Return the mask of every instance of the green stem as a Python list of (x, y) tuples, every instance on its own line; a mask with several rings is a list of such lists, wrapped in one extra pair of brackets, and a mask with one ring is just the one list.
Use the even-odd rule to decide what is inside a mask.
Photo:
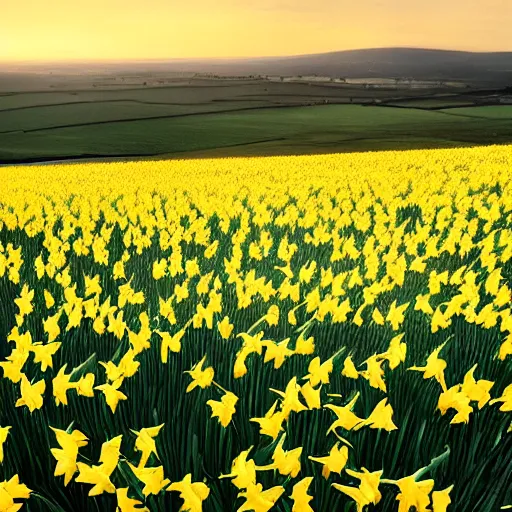
[(309, 328), (316, 319), (316, 311), (315, 313), (311, 319), (309, 320), (304, 324), (295, 330), (295, 333), (305, 332), (307, 328)]
[(334, 359), (344, 352), (346, 349), (346, 347), (343, 347), (335, 353), (330, 359), (332, 359), (334, 362)]
[(138, 486), (131, 486), (131, 485), (136, 477), (130, 469), (134, 477), (130, 478), (126, 471), (126, 469), (122, 466), (121, 461), (124, 461), (127, 465), (128, 461), (125, 457), (119, 460), (117, 467), (121, 475), (126, 483), (133, 488), (137, 495), (139, 500), (143, 502), (145, 501), (145, 497)]
[(450, 454), (450, 449), (447, 445), (444, 452), (440, 455), (432, 459), (430, 463), (426, 467), (422, 468), (417, 471), (412, 475), (417, 482), (421, 477), (427, 473), (432, 471), (447, 458)]
[(333, 429), (331, 431), (340, 441), (348, 446), (353, 449), (354, 449), (354, 446), (347, 440), (341, 436)]
[(307, 304), (307, 301), (303, 301), (303, 302), (297, 305), (293, 308), (292, 309), (291, 311), (295, 312), (297, 310), (304, 305)]
[(229, 392), (217, 383), (214, 381), (212, 381), (212, 385), (213, 384), (216, 386), (225, 393), (227, 394)]
[(265, 315), (259, 319), (252, 325), (247, 329), (246, 333), (248, 334), (259, 325), (265, 321), (266, 315)]
[(79, 372), (89, 363), (96, 358), (96, 353), (93, 353), (87, 360), (77, 367), (73, 369), (73, 370), (70, 375), (70, 378)]
[(43, 502), (48, 506), (51, 511), (62, 512), (63, 512), (63, 509), (46, 498), (38, 493), (34, 492), (32, 492), (30, 497), (35, 497)]
[[(447, 445), (444, 452), (440, 455), (432, 459), (430, 463), (426, 467), (421, 468), (412, 475), (412, 476), (416, 482), (423, 477), (427, 473), (432, 471), (442, 462), (450, 455), (450, 449)], [(388, 484), (392, 484), (396, 485), (398, 481), (389, 479), (381, 479), (379, 483)]]

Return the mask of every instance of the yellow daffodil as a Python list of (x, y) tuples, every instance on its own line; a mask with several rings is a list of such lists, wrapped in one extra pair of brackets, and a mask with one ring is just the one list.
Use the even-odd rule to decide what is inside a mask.
[(226, 340), (229, 339), (233, 331), (234, 327), (234, 325), (230, 323), (229, 317), (227, 316), (226, 316), (217, 324), (220, 335), (221, 334), (222, 338)]
[(365, 507), (371, 504), (375, 505), (379, 503), (382, 497), (379, 488), (380, 479), (382, 475), (383, 471), (370, 472), (364, 468), (362, 468), (362, 472), (358, 472), (348, 469), (346, 469), (347, 474), (361, 481), (359, 488), (342, 485), (336, 483), (332, 484), (334, 488), (342, 492), (347, 495), (355, 501), (357, 508), (357, 512), (362, 512)]
[(300, 392), (304, 398), (306, 402), (308, 409), (312, 410), (313, 409), (319, 409), (322, 407), (321, 402), (320, 392), (321, 390), (321, 386), (316, 389), (312, 386), (310, 382), (308, 381), (300, 388)]
[(28, 351), (21, 351), (15, 348), (8, 357), (7, 355), (7, 361), (0, 362), (0, 366), (3, 370), (3, 377), (8, 379), (15, 383), (19, 383), (23, 376), (23, 368), (27, 360), (29, 355)]
[(321, 383), (324, 384), (329, 384), (329, 376), (333, 369), (333, 362), (331, 358), (321, 363), (320, 357), (316, 357), (309, 363), (308, 370), (309, 374), (305, 378), (309, 380), (310, 384), (314, 387)]
[(118, 404), (120, 400), (127, 400), (127, 396), (118, 389), (122, 383), (122, 377), (111, 383), (103, 384), (95, 387), (95, 389), (102, 391), (105, 396), (106, 402), (109, 407), (114, 414)]
[(76, 384), (76, 390), (78, 395), (88, 397), (94, 397), (94, 391), (95, 375), (92, 373), (87, 373), (78, 380)]
[(153, 279), (158, 280), (162, 279), (165, 275), (167, 270), (167, 262), (165, 258), (163, 258), (158, 261), (154, 261), (153, 263), (152, 270), (152, 275)]
[(152, 453), (158, 458), (158, 455), (156, 449), (155, 437), (159, 434), (160, 430), (163, 428), (164, 424), (153, 427), (143, 428), (139, 431), (131, 431), (137, 436), (135, 444), (135, 449), (141, 452), (141, 458), (138, 467), (144, 467)]
[(447, 488), (441, 491), (434, 491), (432, 494), (432, 512), (446, 512), (448, 507), (452, 503), (449, 495), (452, 490), (454, 486), (452, 485)]
[(269, 326), (277, 326), (279, 321), (279, 307), (276, 305), (272, 305), (268, 310), (268, 311), (265, 317), (266, 321), (267, 322)]
[(243, 451), (233, 460), (231, 468), (231, 473), (226, 475), (220, 475), (220, 479), (227, 478), (232, 478), (232, 484), (239, 489), (245, 489), (256, 484), (256, 466), (253, 460), (247, 458), (252, 448), (252, 447), (247, 450)]
[(153, 467), (136, 467), (129, 463), (128, 462), (129, 467), (137, 478), (139, 480), (144, 484), (143, 493), (146, 497), (152, 494), (156, 495), (169, 486), (170, 480), (164, 477), (163, 466)]
[(308, 490), (313, 480), (313, 477), (305, 477), (294, 485), (290, 497), (293, 502), (292, 511), (290, 512), (314, 512), (313, 508), (309, 504), (313, 497), (308, 494)]
[(414, 507), (417, 512), (428, 512), (430, 503), (429, 495), (434, 485), (434, 480), (427, 480), (416, 482), (413, 476), (408, 476), (397, 481), (396, 484), (400, 490), (396, 498), (399, 503), (399, 510), (407, 511)]
[(22, 508), (23, 504), (15, 501), (20, 499), (27, 500), (33, 491), (28, 488), (25, 484), (20, 483), (18, 474), (17, 474), (8, 480), (0, 482), (0, 510), (8, 512), (16, 512)]
[(276, 400), (264, 417), (260, 418), (251, 418), (250, 421), (258, 423), (260, 426), (260, 434), (270, 436), (274, 440), (276, 439), (279, 433), (283, 429), (282, 424), (285, 419), (285, 413), (282, 411), (276, 411), (278, 403)]
[(441, 385), (444, 391), (446, 391), (446, 386), (444, 374), (447, 364), (444, 360), (439, 358), (439, 354), (447, 342), (445, 342), (430, 354), (427, 359), (426, 366), (420, 367), (414, 366), (407, 369), (412, 370), (423, 372), (424, 379), (428, 379), (434, 377)]
[(14, 299), (15, 304), (17, 305), (19, 310), (19, 314), (22, 318), (27, 315), (29, 315), (33, 310), (32, 300), (34, 299), (34, 290), (30, 290), (27, 284), (24, 284), (19, 298)]
[(378, 403), (368, 418), (354, 427), (357, 430), (367, 425), (374, 429), (382, 429), (388, 431), (396, 430), (398, 427), (392, 421), (393, 410), (390, 404), (387, 404), (387, 397)]
[(410, 303), (406, 303), (399, 306), (396, 305), (396, 299), (392, 304), (386, 317), (386, 321), (390, 323), (395, 331), (400, 327), (404, 320), (404, 314), (408, 307)]
[(74, 382), (70, 382), (71, 374), (66, 375), (65, 372), (67, 365), (65, 364), (59, 371), (56, 377), (52, 381), (53, 394), (55, 398), (55, 402), (58, 406), (62, 403), (64, 405), (68, 405), (67, 398), (67, 391), (70, 389), (76, 389), (78, 383)]
[(54, 341), (59, 335), (61, 331), (58, 323), (61, 315), (61, 311), (59, 311), (54, 315), (49, 317), (43, 322), (44, 330), (48, 335), (48, 342), (50, 343)]
[(203, 502), (209, 497), (210, 490), (206, 484), (202, 482), (192, 482), (191, 474), (187, 474), (181, 482), (174, 482), (168, 487), (167, 491), (176, 491), (180, 493), (180, 497), (185, 501), (180, 509), (184, 511), (195, 512), (202, 512)]
[(379, 389), (386, 393), (386, 384), (383, 378), (384, 374), (384, 371), (381, 367), (383, 360), (377, 355), (372, 355), (362, 364), (366, 364), (367, 370), (360, 372), (360, 375), (369, 381), (371, 387)]
[(299, 474), (301, 467), (300, 459), (302, 452), (302, 446), (286, 452), (283, 448), (285, 438), (285, 434), (283, 434), (276, 447), (272, 456), (273, 463), (267, 466), (256, 468), (259, 470), (265, 470), (276, 469), (281, 474), (286, 476), (289, 475), (294, 478)]
[(51, 309), (55, 304), (55, 301), (53, 297), (49, 291), (45, 289), (44, 291), (44, 295), (45, 303), (47, 309)]
[(77, 429), (70, 432), (50, 427), (54, 432), (60, 448), (53, 448), (50, 450), (57, 462), (54, 474), (56, 476), (64, 475), (64, 485), (67, 486), (78, 469), (77, 464), (77, 457), (79, 448), (87, 445), (88, 441), (87, 437)]
[(236, 411), (235, 407), (238, 400), (237, 396), (230, 392), (226, 392), (222, 397), (220, 403), (219, 401), (209, 400), (205, 403), (211, 408), (212, 412), (212, 418), (217, 417), (220, 424), (225, 428), (228, 426), (232, 419), (232, 418)]
[(30, 383), (25, 375), (22, 374), (20, 388), (21, 396), (16, 403), (16, 408), (24, 405), (28, 407), (31, 414), (34, 410), (42, 408), (43, 403), (43, 395), (46, 385), (44, 380), (40, 380), (34, 384)]
[(148, 508), (143, 506), (143, 503), (138, 500), (128, 497), (129, 488), (128, 487), (124, 488), (116, 488), (117, 505), (116, 512), (149, 512)]
[(237, 495), (246, 499), (245, 503), (237, 509), (237, 512), (253, 511), (254, 512), (268, 512), (275, 504), (280, 497), (284, 492), (284, 488), (281, 486), (276, 486), (263, 491), (263, 487), (260, 483), (255, 485), (251, 485), (243, 492), (241, 492)]
[(274, 368), (279, 369), (283, 364), (286, 358), (294, 354), (294, 351), (288, 348), (289, 338), (288, 338), (279, 343), (274, 342), (266, 339), (263, 343), (266, 349), (265, 353), (264, 362), (266, 363), (274, 360)]
[(187, 393), (191, 391), (197, 387), (204, 389), (211, 385), (214, 377), (214, 370), (212, 367), (208, 367), (203, 370), (203, 365), (207, 359), (205, 355), (202, 360), (193, 366), (192, 370), (184, 372), (189, 374), (192, 378), (192, 382), (188, 386), (186, 390)]
[(461, 391), (467, 395), (470, 400), (478, 402), (478, 408), (481, 409), (491, 398), (490, 391), (495, 383), (484, 379), (476, 381), (473, 375), (478, 365), (474, 365), (465, 375)]
[(342, 371), (342, 375), (348, 378), (353, 379), (358, 379), (359, 375), (352, 360), (351, 356), (347, 356), (344, 362)]
[(391, 370), (394, 370), (400, 363), (405, 361), (407, 346), (402, 340), (406, 334), (402, 333), (402, 334), (395, 336), (390, 342), (388, 349), (385, 353), (379, 355), (379, 358), (385, 359), (389, 361), (389, 366)]
[(12, 427), (11, 426), (8, 426), (4, 427), (0, 427), (0, 465), (3, 461), (4, 457), (4, 443), (6, 442), (9, 432)]
[(328, 456), (320, 457), (315, 457), (309, 456), (309, 459), (315, 462), (317, 462), (323, 465), (322, 475), (327, 479), (331, 472), (339, 474), (344, 468), (348, 460), (348, 450), (347, 446), (342, 446), (340, 450), (338, 447), (340, 443), (336, 443), (331, 449)]
[(511, 384), (505, 388), (503, 392), (501, 397), (494, 399), (489, 402), (490, 406), (496, 403), (503, 402), (499, 410), (503, 412), (508, 412), (512, 411), (512, 384)]
[(441, 393), (438, 402), (438, 407), (443, 416), (450, 408), (456, 409), (457, 413), (451, 422), (452, 424), (461, 423), (467, 423), (469, 420), (469, 415), (474, 411), (470, 405), (470, 399), (465, 392), (462, 391), (462, 385), (455, 385)]
[(351, 430), (355, 428), (363, 422), (363, 419), (359, 418), (352, 410), (359, 397), (359, 393), (358, 393), (344, 406), (336, 406), (332, 404), (326, 404), (324, 407), (333, 411), (336, 415), (337, 419), (329, 428), (327, 432), (335, 432), (337, 428), (342, 428), (346, 430)]
[(302, 332), (297, 339), (295, 347), (295, 354), (302, 355), (310, 355), (314, 353), (315, 349), (314, 338), (310, 335), (306, 340)]
[(283, 398), (281, 405), (281, 409), (285, 419), (287, 419), (292, 411), (297, 413), (306, 410), (306, 407), (300, 402), (299, 395), (301, 388), (297, 383), (297, 378), (293, 377), (287, 385), (285, 391), (286, 392), (282, 392), (271, 388), (270, 390), (278, 394)]
[(113, 472), (116, 468), (118, 464), (120, 455), (120, 449), (122, 441), (122, 435), (120, 435), (115, 437), (110, 440), (103, 443), (102, 446), (99, 459), (100, 464), (99, 468), (101, 472), (110, 477)]
[(88, 484), (93, 486), (88, 493), (89, 496), (96, 496), (105, 493), (115, 493), (116, 489), (114, 485), (107, 474), (101, 470), (101, 466), (90, 466), (84, 463), (78, 462), (77, 467), (80, 474), (75, 478), (76, 482)]

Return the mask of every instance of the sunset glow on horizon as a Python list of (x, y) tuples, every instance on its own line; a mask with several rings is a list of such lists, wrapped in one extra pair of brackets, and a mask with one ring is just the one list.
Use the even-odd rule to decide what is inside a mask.
[(228, 0), (184, 2), (173, 0), (96, 0), (67, 2), (63, 0), (20, 0), (16, 3), (6, 0), (0, 19), (0, 62), (32, 61), (95, 60), (250, 57), (307, 54), (351, 49), (400, 46), (479, 51), (511, 51), (512, 47), (509, 30), (512, 23), (512, 3), (508, 0), (431, 0), (420, 5), (410, 0), (318, 0), (314, 2), (307, 0)]

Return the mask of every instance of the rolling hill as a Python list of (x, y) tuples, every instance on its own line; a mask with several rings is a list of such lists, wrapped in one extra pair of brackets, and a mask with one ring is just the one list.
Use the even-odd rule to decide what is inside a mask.
[(241, 76), (258, 74), (287, 76), (294, 75), (317, 75), (333, 77), (356, 78), (410, 78), (418, 80), (456, 80), (512, 86), (512, 52), (483, 53), (429, 49), (407, 48), (377, 48), (283, 57), (272, 57), (233, 59), (171, 59), (163, 61), (144, 61), (87, 63), (81, 62), (72, 63), (46, 64), (25, 63), (17, 66), (17, 71), (33, 69), (51, 69), (55, 72), (83, 71), (85, 64), (90, 71), (115, 72), (159, 72), (214, 73), (220, 75)]

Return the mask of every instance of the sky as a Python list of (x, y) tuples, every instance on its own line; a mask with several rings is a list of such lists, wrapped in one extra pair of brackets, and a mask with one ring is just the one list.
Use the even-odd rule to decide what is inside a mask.
[(349, 49), (400, 46), (480, 51), (512, 50), (512, 0), (0, 0), (0, 62), (28, 61), (104, 60), (273, 56), (317, 53)]

